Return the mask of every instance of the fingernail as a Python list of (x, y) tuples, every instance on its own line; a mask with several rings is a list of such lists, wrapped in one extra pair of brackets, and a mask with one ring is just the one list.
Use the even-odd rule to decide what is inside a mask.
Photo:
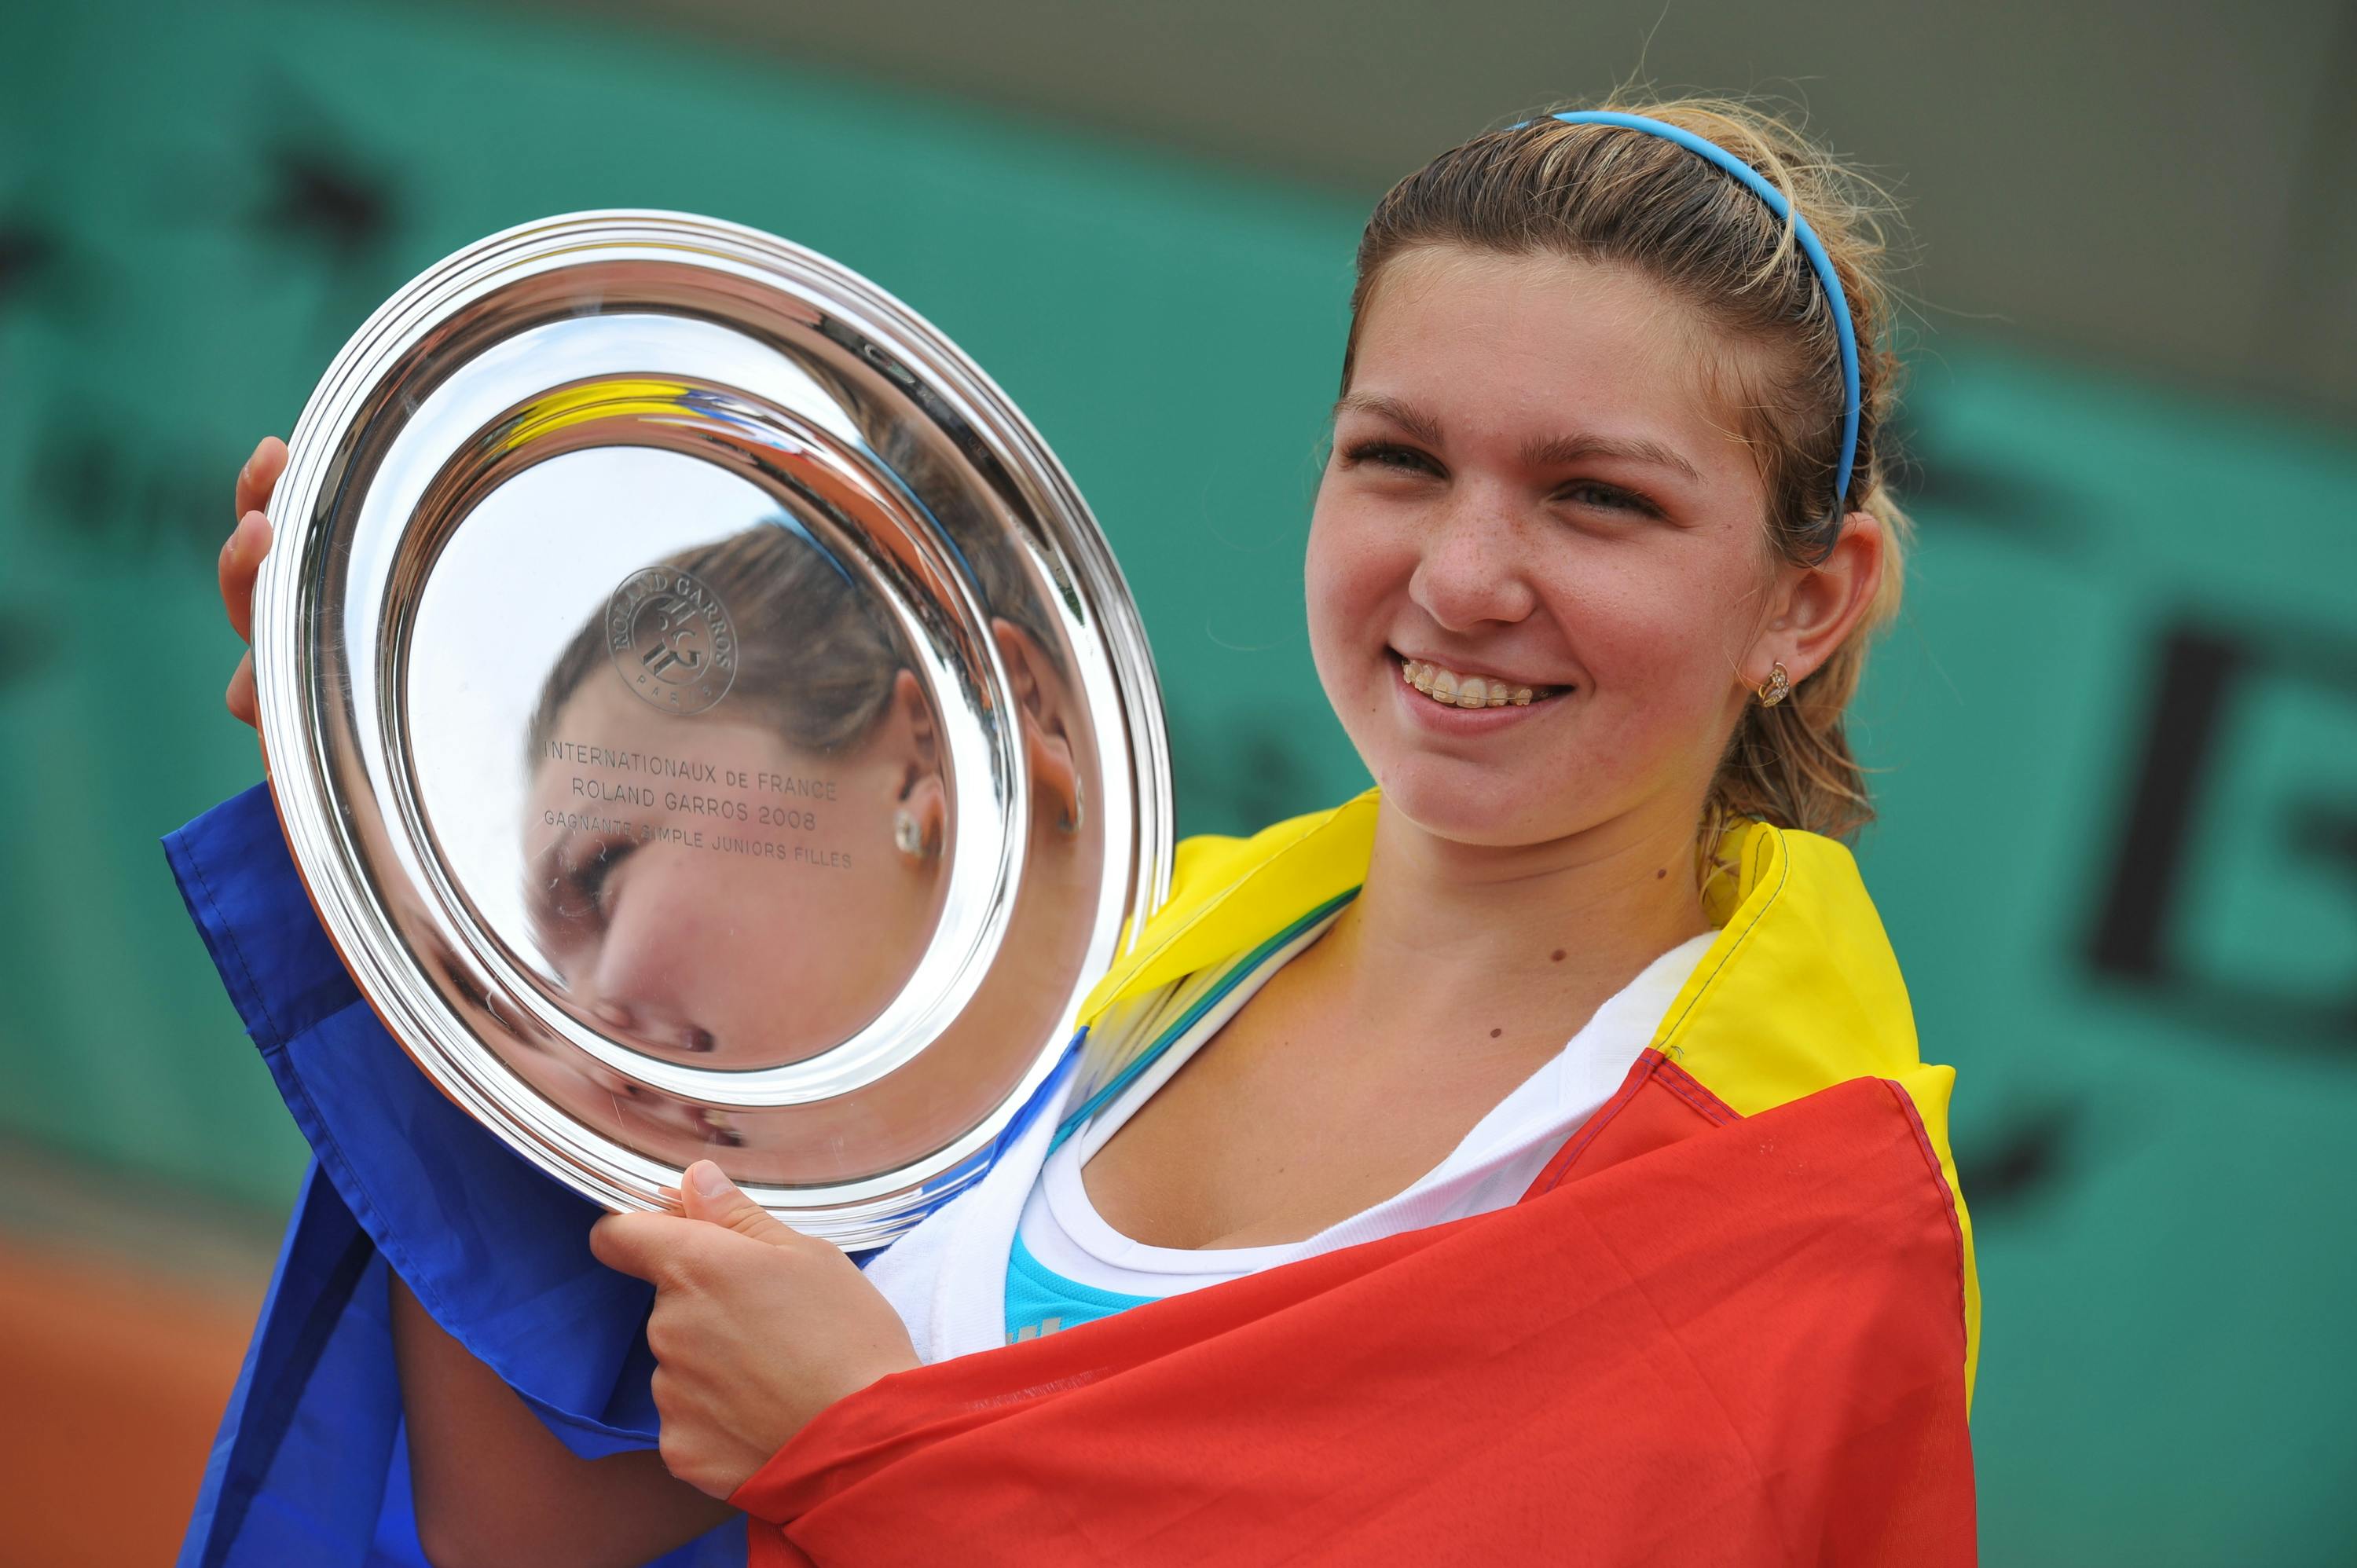
[(693, 1164), (686, 1175), (703, 1197), (716, 1198), (726, 1195), (732, 1184), (716, 1163), (706, 1160), (701, 1160)]

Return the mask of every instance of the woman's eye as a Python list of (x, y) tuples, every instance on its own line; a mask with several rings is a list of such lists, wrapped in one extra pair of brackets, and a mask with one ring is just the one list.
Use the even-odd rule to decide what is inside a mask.
[(562, 875), (555, 913), (567, 921), (601, 925), (610, 914), (608, 886), (613, 875), (637, 846), (627, 841), (604, 841), (596, 845), (582, 861), (565, 869)]
[(1416, 449), (1387, 442), (1373, 441), (1354, 445), (1344, 449), (1345, 459), (1351, 465), (1366, 464), (1404, 472), (1423, 473), (1438, 472), (1438, 466), (1431, 457)]
[(1660, 516), (1660, 509), (1645, 498), (1616, 487), (1592, 482), (1584, 482), (1567, 487), (1558, 494), (1585, 505), (1598, 506), (1605, 510), (1631, 511), (1648, 516)]

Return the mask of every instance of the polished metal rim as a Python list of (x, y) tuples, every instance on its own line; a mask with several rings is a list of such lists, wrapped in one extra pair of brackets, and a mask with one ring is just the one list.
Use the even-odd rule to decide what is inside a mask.
[[(1103, 867), (1082, 917), (1055, 929), (1073, 948), (1057, 996), (1020, 1006), (1021, 1069), (1000, 1069), (937, 1147), (838, 1179), (744, 1180), (749, 1193), (791, 1224), (852, 1249), (880, 1244), (981, 1173), (996, 1141), (1055, 1065), (1082, 996), (1166, 892), (1172, 836), (1168, 752), (1157, 685), (1135, 606), (1085, 503), (1039, 435), (979, 368), (906, 305), (842, 265), (772, 235), (687, 213), (609, 209), (552, 218), (496, 233), (432, 266), (371, 316), (330, 366), (301, 414), (273, 505), (278, 537), (256, 585), (257, 693), (278, 808), (295, 859), (334, 944), (386, 1026), (441, 1090), (547, 1173), (610, 1208), (656, 1208), (688, 1161), (632, 1134), (620, 1098), (608, 1125), (519, 1076), (520, 1051), (565, 1058), (712, 1123), (774, 1117), (789, 1142), (795, 1109), (889, 1101), (886, 1085), (960, 1026), (1006, 949), (1035, 835), (1025, 749), (1008, 719), (1018, 701), (968, 567), (976, 538), (952, 540), (927, 506), (807, 390), (802, 366), (825, 354), (845, 406), (912, 430), (957, 457), (974, 514), (995, 520), (985, 543), (1038, 589), (1039, 621), (1069, 667), (1076, 721), (1092, 735), (1095, 763), (1080, 782)], [(609, 440), (690, 454), (791, 451), (850, 499), (815, 521), (901, 627), (937, 707), (958, 811), (938, 921), (900, 993), (851, 1036), (803, 1058), (724, 1069), (646, 1051), (571, 1010), (483, 909), (437, 831), (430, 767), (421, 764), (415, 654), (436, 571), (485, 501), (533, 467)]]

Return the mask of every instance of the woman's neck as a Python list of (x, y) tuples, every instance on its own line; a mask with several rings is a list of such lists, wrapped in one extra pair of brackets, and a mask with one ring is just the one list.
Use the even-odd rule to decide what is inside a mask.
[(1626, 817), (1544, 845), (1494, 849), (1443, 841), (1388, 809), (1379, 817), (1364, 889), (1316, 949), (1369, 1032), (1398, 1039), (1463, 1040), (1469, 1050), (1559, 1043), (1661, 953), (1710, 929), (1695, 887), (1693, 830), (1672, 812), (1656, 823)]

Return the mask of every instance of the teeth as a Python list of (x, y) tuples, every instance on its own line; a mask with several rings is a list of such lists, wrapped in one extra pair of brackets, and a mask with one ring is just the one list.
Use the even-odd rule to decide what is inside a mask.
[(1501, 680), (1475, 676), (1464, 676), (1426, 660), (1402, 660), (1404, 678), (1419, 692), (1446, 705), (1467, 709), (1510, 705), (1523, 706), (1553, 693), (1551, 688), (1511, 684)]

